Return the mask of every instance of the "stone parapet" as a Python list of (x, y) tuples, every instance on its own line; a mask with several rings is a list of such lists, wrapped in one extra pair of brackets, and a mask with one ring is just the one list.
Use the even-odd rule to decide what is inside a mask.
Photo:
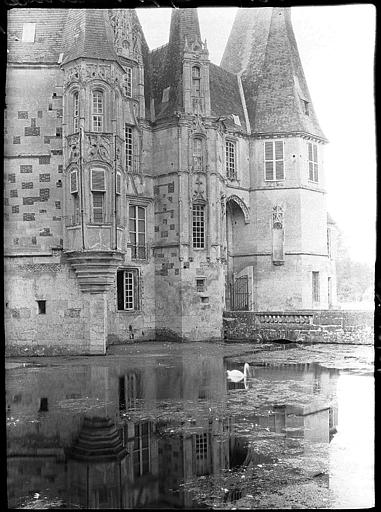
[(295, 342), (361, 344), (374, 344), (374, 311), (319, 310), (284, 312), (237, 312), (225, 311), (223, 320), (224, 328), (224, 339), (230, 341), (249, 341), (256, 342), (286, 340)]

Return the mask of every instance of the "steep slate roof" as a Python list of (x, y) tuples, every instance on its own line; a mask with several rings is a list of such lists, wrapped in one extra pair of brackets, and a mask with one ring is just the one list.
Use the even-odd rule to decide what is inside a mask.
[[(62, 51), (62, 41), (63, 29), (66, 19), (68, 13), (68, 9), (44, 8), (35, 8), (27, 9), (21, 8), (10, 10), (8, 14), (8, 62), (49, 63), (57, 63), (59, 55)], [(22, 42), (23, 23), (36, 23), (35, 36), (35, 43)]]
[[(156, 119), (164, 118), (173, 114), (174, 111), (183, 111), (182, 74), (182, 60), (185, 43), (201, 39), (197, 10), (189, 8), (175, 9), (172, 12), (169, 43), (150, 52), (149, 61), (149, 73), (151, 89), (151, 97), (154, 98)], [(228, 117), (224, 123), (234, 125), (236, 130), (246, 130), (246, 126), (237, 79), (235, 75), (211, 63), (209, 69), (211, 104), (212, 115), (225, 116), (238, 115), (242, 126), (235, 125), (233, 119)], [(163, 90), (170, 86), (168, 102), (162, 103)]]
[[(224, 68), (236, 73), (242, 70), (242, 79), (252, 133), (287, 133), (304, 132), (326, 140), (316, 117), (301, 63), (291, 22), (290, 8), (246, 8), (238, 11), (221, 64)], [(303, 100), (308, 102), (309, 115), (304, 114)]]
[[(228, 116), (233, 114), (239, 116), (243, 131), (247, 129), (238, 85), (237, 76), (234, 74), (216, 65), (211, 63), (209, 68), (210, 84), (210, 95), (212, 115), (221, 116)], [(234, 125), (234, 122), (230, 117), (224, 123)], [(240, 125), (235, 125), (236, 130), (241, 130)]]
[(63, 63), (80, 57), (113, 60), (118, 60), (113, 45), (113, 39), (112, 30), (109, 21), (107, 9), (70, 9), (65, 26), (63, 39), (65, 51)]

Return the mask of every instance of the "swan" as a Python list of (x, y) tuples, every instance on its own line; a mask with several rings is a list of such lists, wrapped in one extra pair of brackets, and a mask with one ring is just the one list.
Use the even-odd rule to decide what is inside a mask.
[(227, 377), (230, 381), (235, 382), (239, 382), (243, 379), (246, 379), (249, 373), (250, 369), (249, 363), (245, 363), (244, 366), (244, 371), (242, 372), (238, 370), (226, 370), (227, 372)]

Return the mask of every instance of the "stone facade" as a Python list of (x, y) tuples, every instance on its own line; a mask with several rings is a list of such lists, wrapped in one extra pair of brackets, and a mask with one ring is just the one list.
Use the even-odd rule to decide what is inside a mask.
[[(7, 107), (5, 113), (5, 302), (7, 350), (11, 353), (104, 353), (107, 345), (135, 340), (215, 340), (223, 338), (223, 309), (243, 309), (262, 312), (331, 308), (335, 306), (334, 224), (327, 218), (323, 152), (326, 141), (314, 113), (292, 31), (289, 9), (265, 8), (239, 11), (220, 67), (210, 63), (206, 44), (201, 39), (196, 9), (174, 9), (168, 45), (149, 52), (136, 12), (128, 9), (15, 9), (9, 12), (8, 29)], [(253, 40), (252, 26), (258, 29)]]

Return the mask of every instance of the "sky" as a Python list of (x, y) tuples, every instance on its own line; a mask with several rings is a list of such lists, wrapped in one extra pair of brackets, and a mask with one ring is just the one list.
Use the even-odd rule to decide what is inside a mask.
[[(374, 79), (375, 7), (370, 4), (352, 5), (292, 7), (291, 14), (294, 31), (313, 104), (321, 127), (329, 141), (325, 149), (325, 170), (328, 210), (342, 232), (350, 255), (354, 260), (371, 263), (375, 262), (376, 218), (376, 155), (374, 101)], [(207, 39), (210, 61), (219, 65), (237, 11), (236, 7), (215, 8), (198, 8), (199, 21), (202, 39)], [(166, 8), (137, 9), (149, 49), (168, 43), (171, 9)]]

